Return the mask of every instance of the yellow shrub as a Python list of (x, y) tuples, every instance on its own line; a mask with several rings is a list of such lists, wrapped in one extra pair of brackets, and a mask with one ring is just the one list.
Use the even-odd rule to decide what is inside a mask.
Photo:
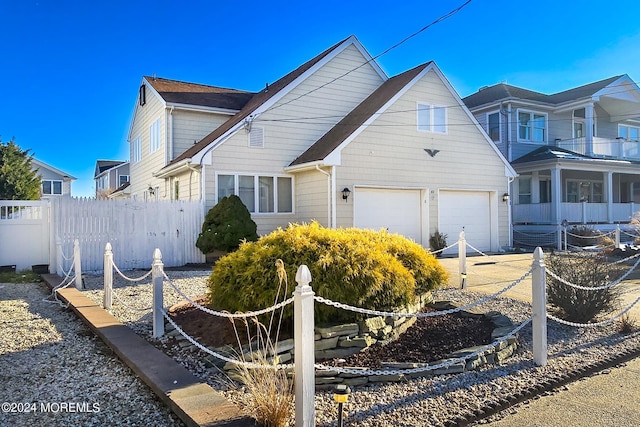
[[(261, 238), (256, 242), (243, 243), (238, 250), (219, 260), (209, 279), (209, 301), (212, 306), (232, 311), (249, 311), (271, 306), (275, 301), (278, 282), (275, 265), (276, 259), (283, 259), (291, 287), (286, 292), (286, 297), (290, 296), (296, 283), (292, 280), (298, 267), (303, 263), (309, 267), (312, 277), (311, 285), (316, 294), (332, 300), (360, 307), (381, 310), (390, 310), (412, 304), (417, 294), (434, 289), (448, 280), (448, 274), (435, 258), (419, 245), (401, 236), (382, 231), (363, 230), (354, 228), (342, 229), (327, 229), (315, 222), (305, 225), (294, 224), (285, 229), (279, 229)], [(354, 313), (329, 307), (323, 304), (315, 304), (317, 322), (355, 320)], [(290, 308), (284, 317), (293, 315)]]

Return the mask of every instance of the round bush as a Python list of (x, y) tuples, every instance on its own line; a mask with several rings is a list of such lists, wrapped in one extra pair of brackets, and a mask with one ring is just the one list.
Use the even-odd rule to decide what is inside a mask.
[[(414, 303), (417, 294), (434, 289), (448, 280), (448, 274), (435, 258), (419, 245), (401, 236), (382, 231), (363, 230), (354, 228), (333, 230), (324, 228), (315, 222), (307, 225), (292, 224), (286, 229), (279, 229), (255, 242), (243, 242), (238, 250), (220, 259), (215, 266), (209, 279), (209, 302), (212, 307), (232, 311), (251, 311), (268, 307), (274, 304), (279, 285), (275, 264), (277, 259), (283, 260), (289, 281), (287, 288), (280, 291), (279, 300), (290, 297), (296, 285), (294, 281), (296, 271), (300, 265), (305, 264), (309, 267), (312, 277), (311, 286), (316, 294), (334, 301), (365, 308), (381, 310), (394, 310)], [(352, 321), (358, 318), (353, 312), (333, 308), (316, 302), (316, 322)], [(293, 316), (290, 305), (285, 313), (285, 318)]]
[(202, 230), (196, 242), (196, 246), (205, 254), (209, 253), (215, 250), (219, 250), (227, 252), (237, 249), (243, 240), (255, 241), (258, 239), (256, 223), (251, 218), (249, 211), (238, 196), (232, 195), (223, 198), (212, 208), (207, 213), (202, 228)]

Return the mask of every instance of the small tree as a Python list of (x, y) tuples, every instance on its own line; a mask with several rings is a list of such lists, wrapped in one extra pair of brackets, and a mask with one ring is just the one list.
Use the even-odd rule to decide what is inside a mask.
[(256, 223), (251, 218), (249, 211), (238, 196), (232, 195), (220, 200), (214, 207), (210, 209), (206, 216), (202, 227), (202, 231), (197, 239), (196, 246), (205, 254), (209, 253), (215, 250), (220, 250), (228, 252), (237, 249), (243, 240), (254, 241), (258, 239)]
[(37, 171), (32, 170), (32, 155), (30, 155), (30, 150), (23, 150), (17, 145), (13, 139), (5, 144), (0, 140), (0, 199), (7, 200), (36, 200), (40, 198), (40, 190), (41, 184)]

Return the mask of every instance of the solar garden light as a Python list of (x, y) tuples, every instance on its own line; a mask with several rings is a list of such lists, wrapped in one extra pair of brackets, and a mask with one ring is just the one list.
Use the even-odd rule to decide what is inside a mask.
[(334, 392), (333, 396), (334, 400), (338, 403), (338, 427), (343, 427), (343, 404), (347, 402), (351, 390), (348, 386), (343, 384), (339, 384), (334, 387)]

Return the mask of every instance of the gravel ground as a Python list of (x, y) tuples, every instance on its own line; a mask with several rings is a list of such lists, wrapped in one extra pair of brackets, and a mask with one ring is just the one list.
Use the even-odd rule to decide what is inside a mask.
[[(345, 408), (345, 424), (352, 426), (444, 426), (453, 419), (472, 414), (482, 408), (518, 393), (591, 363), (606, 360), (610, 355), (640, 347), (640, 333), (624, 336), (615, 333), (615, 325), (596, 328), (574, 329), (550, 321), (548, 326), (549, 360), (546, 367), (537, 367), (532, 363), (531, 344), (531, 327), (527, 326), (520, 332), (521, 350), (501, 365), (463, 374), (417, 379), (399, 383), (355, 387)], [(149, 311), (137, 311), (126, 308), (122, 303), (137, 308), (150, 307), (152, 291), (148, 279), (135, 284), (126, 283), (118, 277), (114, 286), (113, 314), (188, 368), (197, 376), (241, 406), (247, 405), (247, 396), (242, 388), (230, 386), (228, 380), (205, 362), (203, 353), (173, 345), (166, 339), (158, 341), (151, 339), (151, 317)], [(168, 276), (185, 294), (194, 297), (204, 293), (209, 271), (168, 271)], [(529, 318), (532, 310), (528, 304), (509, 299), (498, 299), (483, 304), (480, 309), (501, 311), (517, 323)], [(316, 421), (319, 426), (334, 426), (337, 418), (337, 407), (330, 393), (320, 392), (316, 396)], [(100, 348), (96, 340), (80, 333), (61, 332), (69, 346), (60, 344), (56, 355), (57, 365), (76, 365), (70, 360), (77, 351), (71, 345), (78, 340), (89, 343), (95, 348)], [(100, 383), (125, 384), (127, 388), (142, 388), (129, 385), (138, 382), (122, 365), (108, 358), (86, 370), (94, 384), (106, 373), (101, 370), (104, 366), (118, 365), (125, 378), (118, 380), (105, 380)], [(450, 289), (438, 291), (436, 298), (452, 300), (463, 304), (479, 299), (480, 294)], [(60, 316), (60, 329), (76, 322), (71, 321), (73, 315), (60, 310), (57, 306), (47, 305), (38, 310), (45, 319)], [(85, 294), (99, 304), (102, 300), (102, 276), (87, 276)], [(106, 397), (98, 399), (101, 411), (81, 420), (114, 413), (106, 406), (114, 400)], [(165, 285), (165, 305), (169, 306), (180, 301), (180, 297), (169, 285)], [(141, 412), (140, 407), (155, 399), (150, 397), (131, 406), (136, 408), (118, 410), (118, 414)], [(25, 383), (27, 376), (11, 374), (11, 380), (22, 385), (13, 386), (18, 390), (29, 385)], [(164, 411), (165, 421), (145, 422), (150, 425), (175, 425)], [(42, 338), (43, 343), (33, 343), (43, 348), (57, 344), (48, 342), (59, 338)], [(43, 400), (35, 392), (29, 395), (16, 395), (22, 398)], [(96, 424), (119, 425), (111, 420), (106, 421), (95, 418)], [(117, 399), (120, 405), (128, 404), (132, 398), (125, 396)], [(81, 392), (70, 395), (86, 400), (91, 399)], [(4, 364), (10, 363), (2, 355), (2, 373), (6, 372)], [(101, 352), (93, 349), (90, 353), (96, 360)], [(139, 396), (151, 394), (143, 390), (132, 394)], [(53, 365), (47, 359), (45, 368), (50, 369)], [(81, 358), (83, 364), (88, 357), (86, 353)], [(128, 273), (132, 278), (143, 274)], [(54, 378), (66, 377), (59, 372)], [(59, 391), (65, 387), (50, 387)]]
[[(615, 324), (603, 327), (575, 329), (550, 321), (548, 325), (548, 366), (536, 367), (532, 361), (531, 326), (527, 326), (520, 332), (521, 350), (501, 365), (463, 374), (417, 379), (399, 383), (355, 387), (345, 408), (345, 424), (352, 426), (444, 426), (450, 421), (463, 416), (473, 414), (479, 409), (508, 398), (518, 393), (591, 363), (605, 360), (612, 355), (640, 347), (640, 333), (623, 336), (615, 332)], [(151, 287), (148, 280), (135, 284), (127, 284), (119, 277), (114, 286), (118, 298), (114, 298), (113, 314), (151, 341), (151, 319), (149, 313), (129, 310), (119, 300), (133, 307), (149, 307), (151, 299)], [(165, 339), (153, 342), (198, 376), (241, 406), (248, 405), (243, 388), (229, 387), (229, 381), (214, 368), (208, 368), (201, 352), (169, 345), (169, 341)], [(193, 297), (203, 294), (209, 271), (169, 271), (172, 282), (186, 294)], [(531, 305), (510, 299), (497, 299), (483, 304), (480, 308), (486, 311), (497, 310), (510, 317), (516, 324), (531, 317)], [(337, 406), (333, 401), (331, 393), (319, 392), (316, 396), (316, 421), (319, 426), (333, 426), (337, 418)], [(438, 291), (435, 299), (456, 301), (462, 304), (478, 300), (482, 295), (451, 289)], [(102, 302), (102, 277), (88, 277), (86, 294), (96, 302)], [(165, 307), (180, 301), (180, 297), (169, 285), (165, 285)]]
[(45, 284), (6, 284), (0, 284), (0, 399), (2, 407), (0, 414), (0, 426), (183, 426), (182, 422), (101, 342), (75, 314), (58, 304), (43, 301), (50, 294)]

